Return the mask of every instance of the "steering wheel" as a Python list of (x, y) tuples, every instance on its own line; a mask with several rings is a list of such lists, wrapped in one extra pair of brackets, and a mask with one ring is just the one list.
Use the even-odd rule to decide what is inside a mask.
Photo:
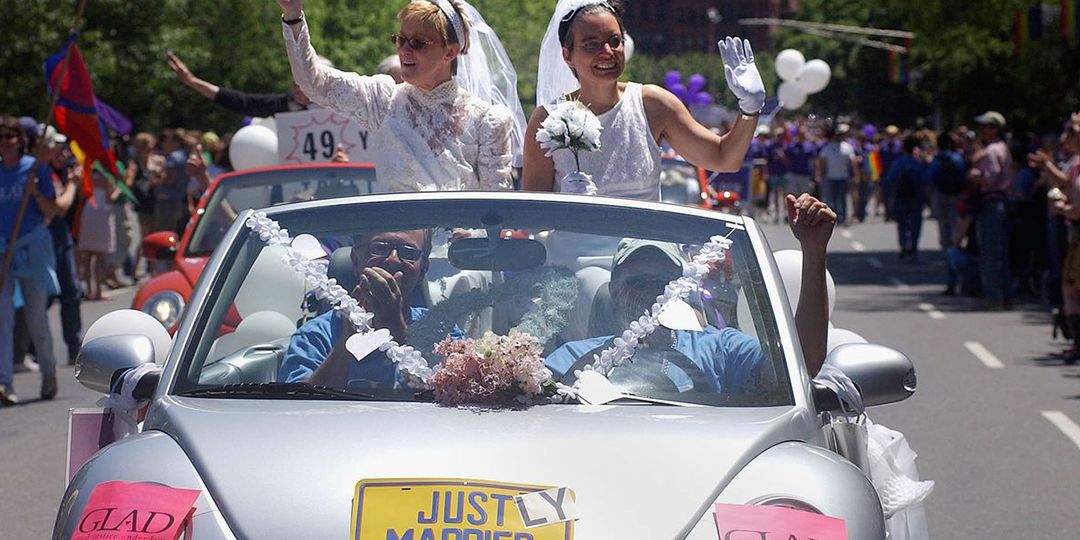
[[(617, 387), (631, 393), (646, 395), (658, 392), (680, 393), (678, 388), (662, 367), (664, 360), (683, 371), (691, 380), (693, 390), (702, 391), (710, 387), (708, 377), (700, 367), (684, 354), (672, 348), (658, 349), (636, 349), (634, 357), (612, 370), (609, 378)], [(574, 372), (582, 369), (593, 360), (593, 356), (610, 346), (609, 341), (578, 358), (575, 362), (558, 380), (565, 384), (572, 384)]]

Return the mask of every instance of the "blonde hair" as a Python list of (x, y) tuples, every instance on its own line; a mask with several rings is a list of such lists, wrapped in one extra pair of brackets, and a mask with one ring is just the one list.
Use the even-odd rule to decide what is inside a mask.
[[(457, 36), (455, 31), (447, 17), (436, 3), (429, 1), (420, 2), (410, 2), (398, 13), (397, 17), (400, 22), (412, 21), (420, 23), (436, 31), (445, 44), (457, 44), (461, 46), (460, 54), (467, 54), (469, 46), (469, 23), (456, 1), (450, 2), (457, 15), (461, 18), (464, 36)], [(452, 73), (457, 74), (457, 57), (451, 64)]]

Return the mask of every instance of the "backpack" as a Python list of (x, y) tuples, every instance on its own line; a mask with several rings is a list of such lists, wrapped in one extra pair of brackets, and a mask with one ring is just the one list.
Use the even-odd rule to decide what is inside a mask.
[(967, 178), (964, 170), (955, 163), (951, 156), (945, 153), (940, 153), (937, 158), (939, 167), (933, 180), (936, 188), (942, 193), (946, 195), (957, 195), (963, 192), (967, 185)]

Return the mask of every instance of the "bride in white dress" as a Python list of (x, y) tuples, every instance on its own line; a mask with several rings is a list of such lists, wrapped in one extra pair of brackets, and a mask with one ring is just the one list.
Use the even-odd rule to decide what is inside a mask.
[[(516, 75), (496, 35), (472, 6), (459, 0), (413, 1), (399, 12), (400, 31), (392, 35), (402, 67), (403, 83), (398, 84), (388, 75), (363, 76), (337, 70), (319, 63), (304, 16), (302, 0), (279, 0), (284, 37), (294, 80), (313, 102), (351, 117), (370, 132), (378, 181), (386, 191), (452, 190), (512, 190), (511, 167), (514, 160), (513, 148), (521, 148), (524, 118), (516, 93)], [(488, 67), (501, 64), (502, 70)]]
[(559, 0), (542, 44), (537, 86), (537, 108), (530, 120), (525, 139), (523, 186), (528, 191), (563, 191), (558, 181), (575, 170), (574, 157), (569, 150), (557, 151), (549, 158), (534, 139), (539, 126), (548, 116), (548, 108), (567, 97), (579, 100), (597, 115), (603, 127), (600, 151), (580, 153), (581, 171), (592, 176), (599, 195), (658, 201), (661, 164), (659, 141), (665, 138), (677, 152), (692, 163), (710, 170), (726, 172), (739, 170), (750, 145), (765, 98), (764, 88), (754, 63), (750, 43), (731, 37), (719, 43), (728, 86), (738, 98), (741, 112), (731, 131), (723, 136), (716, 135), (693, 119), (686, 107), (674, 94), (659, 86), (619, 82), (625, 63), (624, 50), (625, 30), (617, 8), (603, 0)]

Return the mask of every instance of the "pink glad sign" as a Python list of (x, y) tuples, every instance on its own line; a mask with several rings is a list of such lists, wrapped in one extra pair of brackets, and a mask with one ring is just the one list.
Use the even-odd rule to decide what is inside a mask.
[(814, 513), (772, 506), (718, 504), (714, 508), (719, 540), (847, 540), (846, 528), (843, 520)]
[(76, 540), (177, 540), (188, 527), (194, 504), (200, 494), (200, 490), (180, 489), (154, 484), (115, 481), (101, 484), (95, 487), (71, 539)]

